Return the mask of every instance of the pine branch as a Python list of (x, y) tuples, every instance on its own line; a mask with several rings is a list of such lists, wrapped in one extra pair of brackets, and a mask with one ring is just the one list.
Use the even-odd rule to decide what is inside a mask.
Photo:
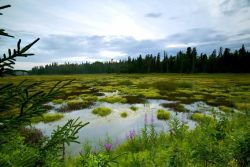
[[(4, 6), (0, 6), (0, 10), (11, 7), (11, 5), (6, 5)], [(0, 15), (3, 15), (1, 12)]]
[(10, 35), (7, 33), (6, 33), (4, 29), (0, 29), (0, 36), (5, 36), (14, 38), (14, 36)]
[(41, 38), (38, 38), (31, 43), (27, 45), (23, 48), (21, 50), (21, 40), (20, 38), (17, 44), (17, 49), (13, 49), (13, 51), (10, 50), (12, 49), (8, 49), (8, 55), (7, 57), (5, 53), (1, 59), (0, 57), (0, 76), (3, 76), (7, 74), (13, 75), (15, 71), (13, 66), (15, 63), (17, 57), (26, 57), (34, 55), (33, 53), (25, 53)]

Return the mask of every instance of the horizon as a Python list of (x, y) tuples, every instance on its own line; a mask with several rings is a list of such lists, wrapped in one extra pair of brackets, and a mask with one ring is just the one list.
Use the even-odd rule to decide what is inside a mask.
[[(31, 42), (38, 37), (42, 39), (30, 50), (36, 55), (25, 59), (18, 59), (15, 68), (28, 70), (35, 66), (50, 64), (54, 62), (61, 64), (65, 62), (75, 63), (100, 61), (100, 62), (125, 60), (128, 57), (134, 58), (140, 55), (151, 54), (155, 55), (159, 52), (165, 51), (170, 55), (175, 55), (179, 50), (184, 50), (188, 47), (196, 47), (198, 52), (209, 54), (215, 49), (217, 50), (221, 47), (225, 48), (229, 48), (233, 51), (240, 48), (243, 43), (248, 51), (250, 47), (250, 33), (249, 29), (250, 25), (250, 0), (214, 0), (206, 1), (196, 0), (191, 3), (187, 0), (183, 1), (155, 1), (145, 0), (142, 2), (111, 0), (105, 2), (95, 1), (82, 1), (78, 0), (73, 2), (68, 0), (63, 2), (46, 0), (42, 2), (29, 0), (22, 1), (11, 2), (12, 7), (3, 11), (3, 16), (0, 18), (4, 27), (8, 33), (15, 36), (15, 39), (1, 38), (0, 45), (2, 52), (7, 52), (7, 48), (15, 48), (17, 40), (20, 38), (25, 43)], [(3, 0), (2, 5), (11, 3), (9, 1)]]

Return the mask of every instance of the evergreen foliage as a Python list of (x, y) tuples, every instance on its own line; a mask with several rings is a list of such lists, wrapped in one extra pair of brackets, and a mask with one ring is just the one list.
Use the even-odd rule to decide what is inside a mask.
[(239, 49), (232, 53), (228, 47), (224, 51), (221, 47), (218, 56), (215, 49), (210, 55), (201, 53), (199, 57), (196, 48), (187, 47), (186, 53), (182, 51), (178, 52), (176, 56), (168, 56), (165, 50), (162, 58), (159, 52), (156, 57), (151, 54), (148, 54), (143, 57), (140, 55), (136, 58), (132, 58), (130, 57), (126, 60), (121, 60), (118, 62), (108, 61), (110, 62), (95, 62), (91, 64), (87, 62), (79, 64), (66, 63), (64, 64), (53, 63), (48, 65), (31, 68), (30, 74), (40, 75), (45, 74), (74, 74), (97, 73), (245, 73), (250, 72), (250, 53), (246, 50), (244, 45)]

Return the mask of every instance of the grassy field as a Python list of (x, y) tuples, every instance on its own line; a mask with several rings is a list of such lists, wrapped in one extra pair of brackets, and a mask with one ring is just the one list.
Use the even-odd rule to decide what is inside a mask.
[[(27, 85), (36, 82), (41, 82), (35, 90), (49, 91), (58, 81), (66, 81), (73, 80), (72, 83), (62, 89), (63, 93), (55, 97), (52, 103), (56, 105), (60, 104), (61, 106), (57, 111), (61, 115), (51, 115), (45, 114), (43, 118), (34, 118), (33, 122), (46, 122), (57, 121), (64, 116), (60, 113), (71, 112), (91, 106), (95, 102), (106, 102), (111, 104), (118, 103), (126, 103), (131, 104), (144, 103), (146, 99), (163, 99), (177, 102), (162, 104), (163, 107), (170, 108), (174, 111), (181, 113), (189, 112), (182, 106), (185, 104), (192, 104), (193, 102), (202, 101), (209, 105), (218, 107), (223, 113), (218, 120), (215, 115), (206, 115), (198, 111), (192, 114), (190, 119), (196, 121), (197, 125), (195, 129), (189, 130), (187, 126), (179, 120), (171, 117), (167, 109), (158, 111), (158, 119), (164, 120), (170, 125), (170, 133), (162, 132), (156, 132), (154, 125), (149, 123), (141, 131), (141, 133), (136, 133), (132, 130), (128, 133), (126, 141), (118, 144), (110, 139), (104, 142), (100, 150), (96, 150), (87, 144), (83, 144), (83, 153), (77, 157), (67, 159), (64, 163), (65, 166), (96, 166), (105, 163), (115, 167), (117, 162), (122, 166), (212, 166), (246, 166), (249, 151), (250, 131), (249, 119), (250, 117), (250, 74), (120, 74), (94, 74), (89, 75), (75, 75), (65, 76), (61, 75), (45, 76), (28, 76), (8, 77), (1, 79), (0, 84), (12, 83), (17, 84), (24, 80)], [(103, 116), (108, 116), (112, 111), (108, 108), (99, 108), (91, 112)], [(117, 92), (118, 96), (102, 97), (103, 92)], [(124, 120), (129, 115), (124, 110), (120, 115)], [(15, 114), (18, 106), (13, 105), (12, 111), (7, 114)], [(138, 112), (136, 105), (129, 108), (134, 112)], [(51, 106), (46, 105), (43, 107), (50, 109)], [(5, 116), (0, 113), (3, 118)]]

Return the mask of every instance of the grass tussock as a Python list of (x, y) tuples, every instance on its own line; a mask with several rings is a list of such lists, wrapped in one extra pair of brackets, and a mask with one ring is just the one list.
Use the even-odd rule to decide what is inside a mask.
[(57, 121), (63, 118), (64, 116), (63, 114), (59, 113), (46, 113), (41, 116), (33, 117), (31, 120), (32, 123), (45, 122), (45, 123)]
[(133, 111), (137, 111), (139, 108), (135, 106), (132, 106), (129, 108)]
[(120, 116), (123, 118), (126, 118), (128, 116), (127, 112), (123, 112), (121, 114), (120, 112)]
[(213, 117), (211, 116), (200, 113), (193, 113), (190, 117), (190, 119), (195, 121), (200, 122), (206, 120), (213, 120)]
[(86, 108), (92, 105), (92, 102), (88, 101), (84, 101), (80, 99), (76, 99), (78, 100), (71, 100), (69, 101), (65, 104), (61, 106), (58, 110), (58, 112), (68, 112), (82, 109)]
[(177, 112), (186, 112), (187, 110), (182, 104), (178, 103), (164, 103), (160, 105), (164, 106), (163, 107), (172, 109)]
[(51, 101), (55, 104), (61, 104), (65, 101), (62, 99), (55, 99)]
[(129, 95), (131, 96), (124, 96), (122, 97), (126, 99), (126, 103), (132, 104), (145, 103), (146, 101), (147, 100), (139, 96), (135, 96)]
[(159, 90), (175, 91), (176, 89), (180, 88), (184, 88), (191, 89), (193, 87), (192, 83), (186, 82), (169, 81), (168, 81), (157, 81), (153, 83), (152, 84), (151, 86)]
[(126, 103), (126, 98), (125, 98), (118, 96), (109, 96), (99, 99), (100, 102), (105, 102), (114, 104), (112, 103)]
[(224, 112), (227, 113), (233, 113), (234, 111), (234, 109), (226, 106), (219, 106), (219, 109)]
[(110, 114), (111, 113), (111, 109), (106, 107), (99, 107), (92, 110), (92, 112), (93, 114), (98, 115), (104, 117), (102, 116), (106, 116)]
[(168, 120), (170, 117), (170, 112), (163, 110), (164, 109), (159, 109), (157, 112), (157, 119), (162, 120)]

